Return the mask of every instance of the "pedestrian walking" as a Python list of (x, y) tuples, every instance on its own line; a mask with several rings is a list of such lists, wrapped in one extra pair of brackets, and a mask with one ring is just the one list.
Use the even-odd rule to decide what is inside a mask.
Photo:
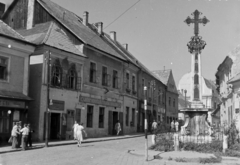
[(77, 146), (80, 147), (82, 140), (83, 142), (83, 137), (82, 133), (84, 132), (86, 137), (87, 135), (84, 129), (83, 124), (84, 123), (80, 124), (82, 125), (78, 124), (76, 129), (76, 133), (77, 143), (78, 141)]
[(18, 139), (17, 139), (20, 134), (19, 130), (18, 132), (18, 127), (19, 123), (15, 123), (15, 124), (12, 129), (11, 133), (12, 141), (11, 139), (12, 143), (12, 149), (14, 149), (18, 148)]
[(157, 125), (158, 125), (156, 121), (154, 120), (153, 119), (152, 128), (152, 133), (154, 133), (155, 134), (157, 130)]
[(26, 150), (26, 145), (28, 137), (29, 131), (28, 126), (27, 128), (27, 124), (24, 124), (24, 128), (23, 128), (19, 131), (22, 132), (22, 150)]
[(20, 148), (21, 144), (22, 135), (20, 131), (22, 128), (22, 124), (20, 120), (18, 123), (18, 132), (20, 132), (20, 134), (18, 134), (17, 138), (18, 144), (18, 148)]
[(27, 127), (29, 131), (27, 142), (27, 147), (32, 147), (32, 134), (34, 131), (32, 129), (30, 124), (28, 124)]
[(116, 135), (118, 136), (121, 130), (121, 125), (118, 119), (117, 122), (115, 125)]
[(179, 124), (177, 120), (176, 120), (175, 125), (175, 129), (177, 133), (179, 130)]
[(74, 140), (77, 140), (76, 131), (78, 124), (76, 120), (72, 128), (73, 130), (73, 134)]
[(174, 131), (175, 124), (173, 119), (172, 121), (171, 124), (171, 131)]

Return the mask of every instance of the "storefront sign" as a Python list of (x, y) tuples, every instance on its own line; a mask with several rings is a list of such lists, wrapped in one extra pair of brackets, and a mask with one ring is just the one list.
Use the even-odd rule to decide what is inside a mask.
[(64, 101), (56, 100), (50, 100), (50, 102), (49, 109), (52, 110), (57, 110), (64, 111), (64, 107), (65, 103)]
[(79, 98), (79, 102), (89, 103), (103, 105), (107, 106), (116, 107), (120, 108), (121, 107), (121, 103), (109, 101), (99, 99), (87, 97), (80, 96)]
[(9, 100), (0, 99), (0, 107), (4, 107), (19, 108), (25, 108), (25, 102), (23, 101)]
[(13, 121), (19, 121), (20, 119), (20, 112), (15, 110), (13, 114)]

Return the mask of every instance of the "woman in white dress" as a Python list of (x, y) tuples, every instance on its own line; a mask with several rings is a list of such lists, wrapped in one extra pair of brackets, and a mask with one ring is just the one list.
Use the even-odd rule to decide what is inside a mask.
[(84, 132), (86, 136), (86, 132), (84, 131), (84, 127), (82, 126), (83, 124), (80, 125), (80, 123), (76, 128), (76, 134), (78, 145), (77, 143), (78, 148), (80, 146), (83, 139), (82, 132)]

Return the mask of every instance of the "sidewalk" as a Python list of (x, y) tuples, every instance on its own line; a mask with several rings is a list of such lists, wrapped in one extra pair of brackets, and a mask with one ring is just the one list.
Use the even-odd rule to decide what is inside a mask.
[[(114, 140), (124, 139), (131, 138), (139, 137), (144, 136), (144, 133), (138, 133), (134, 134), (118, 136), (110, 136), (106, 137), (92, 138), (88, 138), (82, 141), (84, 142), (81, 143), (89, 143), (98, 142)], [(77, 144), (77, 141), (73, 140), (63, 140), (61, 141), (49, 141), (48, 143), (48, 147), (51, 147), (65, 145)], [(0, 154), (6, 153), (13, 152), (21, 151), (21, 148), (16, 149), (12, 149), (10, 143), (9, 146), (0, 147)], [(33, 143), (32, 147), (28, 149), (31, 149), (29, 150), (36, 149), (37, 149), (45, 147), (45, 142), (40, 142), (36, 143)]]

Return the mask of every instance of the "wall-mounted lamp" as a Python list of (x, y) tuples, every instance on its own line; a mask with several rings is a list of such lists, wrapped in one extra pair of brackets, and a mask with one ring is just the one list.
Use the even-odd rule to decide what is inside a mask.
[(84, 110), (85, 110), (85, 107), (83, 105), (81, 109)]
[(9, 43), (8, 48), (11, 48), (11, 45)]
[(11, 110), (8, 110), (8, 114), (10, 115), (11, 114)]

